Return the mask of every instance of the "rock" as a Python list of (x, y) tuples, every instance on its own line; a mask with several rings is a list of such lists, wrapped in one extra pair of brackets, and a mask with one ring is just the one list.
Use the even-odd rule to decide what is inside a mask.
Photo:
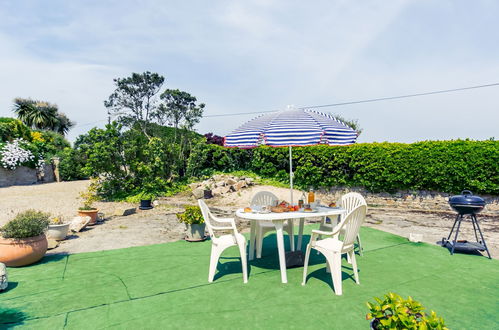
[(252, 178), (245, 178), (246, 184), (249, 186), (254, 184), (254, 179)]
[(50, 238), (47, 238), (48, 246), (49, 251), (51, 249), (57, 248), (59, 246), (59, 242), (54, 239)]
[(237, 182), (237, 183), (233, 185), (235, 191), (238, 191), (245, 187), (246, 187), (246, 182), (244, 181), (241, 181)]
[(220, 181), (216, 182), (215, 186), (218, 187), (222, 187), (226, 185), (227, 184), (223, 181)]
[(233, 185), (237, 183), (237, 181), (232, 178), (228, 178), (225, 182), (226, 182), (226, 185)]
[(154, 206), (159, 206), (160, 205), (159, 201), (155, 200), (152, 202), (153, 207)]
[(198, 183), (192, 183), (188, 185), (192, 191), (193, 190), (196, 189), (199, 185)]
[(229, 192), (230, 190), (230, 186), (221, 186), (223, 187), (218, 187), (212, 190), (213, 195), (215, 196), (225, 194)]
[(78, 232), (85, 228), (91, 220), (90, 216), (76, 216), (78, 217), (74, 217), (71, 221), (70, 228), (70, 230), (74, 232)]
[(127, 216), (135, 213), (136, 212), (136, 208), (116, 208), (113, 214), (115, 216)]
[(200, 199), (204, 197), (204, 189), (200, 188), (197, 188), (192, 191), (193, 196), (197, 199)]
[(5, 290), (8, 286), (8, 281), (7, 270), (5, 264), (1, 263), (0, 264), (0, 291), (1, 291)]
[(409, 236), (409, 241), (414, 242), (419, 242), (423, 241), (423, 236), (422, 234), (410, 233)]

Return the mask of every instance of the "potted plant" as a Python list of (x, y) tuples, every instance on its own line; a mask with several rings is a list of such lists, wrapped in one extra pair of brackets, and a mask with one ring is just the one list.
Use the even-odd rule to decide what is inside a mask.
[(13, 220), (4, 225), (0, 230), (1, 234), (0, 241), (0, 261), (8, 266), (17, 267), (31, 264), (41, 259), (46, 253), (48, 245), (47, 239), (44, 233), (49, 223), (50, 214), (33, 210), (29, 210), (18, 214)]
[(154, 200), (155, 196), (154, 194), (150, 193), (144, 191), (139, 194), (140, 200), (140, 204), (139, 209), (144, 210), (148, 210), (153, 208), (152, 204), (152, 200)]
[(86, 216), (90, 216), (90, 221), (87, 225), (95, 225), (97, 221), (98, 209), (93, 206), (93, 203), (99, 199), (95, 192), (96, 186), (92, 183), (87, 190), (81, 193), (80, 197), (83, 201), (83, 206), (78, 209), (78, 215), (83, 217)]
[(370, 311), (366, 316), (366, 320), (371, 320), (371, 329), (433, 329), (444, 330), (448, 328), (445, 325), (444, 320), (433, 311), (428, 315), (424, 312), (424, 308), (421, 304), (410, 297), (404, 300), (400, 295), (393, 293), (389, 293), (384, 296), (384, 300), (375, 297), (376, 303), (366, 303)]
[(204, 196), (203, 194), (204, 199), (209, 199), (213, 197), (212, 190), (212, 189), (211, 185), (206, 185), (204, 188), (204, 192), (203, 190)]
[(68, 234), (69, 230), (70, 223), (69, 222), (65, 222), (62, 216), (60, 216), (51, 219), (48, 227), (47, 234), (48, 237), (57, 240), (57, 241), (64, 240)]
[(202, 241), (206, 239), (205, 232), (205, 226), (204, 219), (199, 206), (189, 205), (185, 207), (185, 211), (182, 213), (177, 213), (177, 217), (180, 222), (186, 224), (187, 234), (186, 240), (191, 241)]

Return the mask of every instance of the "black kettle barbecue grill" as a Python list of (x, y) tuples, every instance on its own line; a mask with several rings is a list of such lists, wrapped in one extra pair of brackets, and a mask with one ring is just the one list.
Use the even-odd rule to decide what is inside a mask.
[[(456, 249), (457, 250), (468, 252), (479, 251), (486, 251), (489, 258), (491, 258), (489, 251), (487, 247), (477, 220), (476, 214), (483, 210), (486, 203), (481, 197), (473, 195), (471, 191), (465, 189), (460, 195), (452, 196), (449, 200), (450, 205), (458, 214), (447, 239), (442, 238), (442, 246), (449, 248), (452, 255)], [(465, 215), (469, 215), (473, 226), (476, 242), (472, 242), (464, 240), (458, 240), (458, 236), (461, 223)], [(453, 233), (456, 227), (456, 232), (453, 241), (449, 241)], [(478, 237), (478, 232), (480, 235), (480, 240)]]

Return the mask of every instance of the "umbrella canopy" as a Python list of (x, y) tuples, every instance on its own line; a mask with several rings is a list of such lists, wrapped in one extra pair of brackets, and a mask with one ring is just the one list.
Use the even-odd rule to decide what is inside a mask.
[(291, 110), (261, 115), (242, 125), (224, 138), (224, 147), (252, 148), (264, 145), (276, 147), (289, 147), (290, 167), (291, 204), (293, 202), (292, 146), (309, 146), (322, 144), (327, 145), (347, 145), (355, 143), (357, 136), (357, 132), (342, 122), (332, 116), (314, 110), (296, 109)]
[(347, 145), (355, 143), (357, 136), (357, 132), (342, 122), (329, 115), (313, 110), (307, 110), (297, 109), (261, 115), (244, 124), (225, 137), (224, 142), (224, 146), (228, 147), (251, 148), (265, 145), (277, 147), (292, 146), (308, 146), (321, 144), (332, 145)]

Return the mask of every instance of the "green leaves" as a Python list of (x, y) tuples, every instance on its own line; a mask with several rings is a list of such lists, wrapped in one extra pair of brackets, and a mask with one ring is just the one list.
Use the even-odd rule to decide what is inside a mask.
[[(374, 192), (394, 192), (398, 190), (429, 190), (453, 193), (458, 193), (464, 189), (469, 189), (476, 193), (499, 194), (499, 141), (488, 140), (482, 141), (458, 140), (454, 141), (425, 141), (412, 144), (394, 143), (367, 143), (333, 147), (325, 146), (293, 147), (293, 168), (295, 175), (294, 182), (297, 187), (305, 188), (310, 185), (327, 188), (337, 186), (363, 187)], [(289, 182), (289, 159), (287, 148), (260, 147), (248, 150), (225, 148), (215, 145), (200, 145), (193, 159), (189, 161), (189, 173), (195, 175), (215, 171), (249, 170), (264, 177), (276, 179), (285, 183)]]
[(408, 299), (404, 299), (399, 295), (391, 292), (384, 295), (383, 300), (379, 298), (375, 297), (376, 303), (372, 303), (366, 302), (370, 312), (366, 316), (367, 320), (375, 319), (376, 329), (412, 329), (416, 330), (431, 329), (435, 329), (442, 330), (447, 329), (442, 318), (437, 317), (436, 313), (432, 311), (430, 316), (426, 315), (424, 311), (425, 308), (418, 302), (409, 297)]
[(204, 219), (201, 210), (199, 206), (191, 205), (187, 205), (189, 206), (185, 206), (185, 211), (182, 213), (178, 213), (176, 214), (178, 221), (187, 224), (200, 224), (204, 223)]

